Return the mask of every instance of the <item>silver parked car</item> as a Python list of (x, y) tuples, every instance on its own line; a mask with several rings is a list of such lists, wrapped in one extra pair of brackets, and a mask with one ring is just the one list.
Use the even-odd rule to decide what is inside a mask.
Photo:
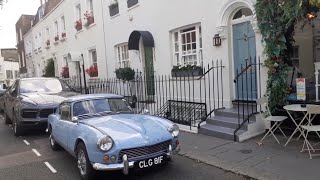
[(55, 112), (60, 103), (67, 97), (73, 96), (77, 94), (68, 84), (61, 80), (56, 78), (27, 78), (16, 80), (9, 90), (5, 97), (4, 104), (4, 116), (6, 124), (12, 123), (15, 135), (18, 136), (22, 134), (25, 131), (32, 128), (41, 129), (39, 130), (45, 131), (47, 127), (47, 120), (49, 115)]

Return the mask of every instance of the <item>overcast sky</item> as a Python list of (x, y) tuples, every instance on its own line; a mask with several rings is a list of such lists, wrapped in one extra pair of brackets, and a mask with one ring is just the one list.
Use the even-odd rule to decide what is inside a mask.
[(21, 15), (22, 14), (29, 14), (33, 15), (36, 13), (37, 9), (40, 5), (40, 0), (8, 0), (8, 3), (4, 5), (3, 9), (1, 10), (0, 8), (0, 48), (12, 48), (16, 46), (16, 37), (15, 24)]

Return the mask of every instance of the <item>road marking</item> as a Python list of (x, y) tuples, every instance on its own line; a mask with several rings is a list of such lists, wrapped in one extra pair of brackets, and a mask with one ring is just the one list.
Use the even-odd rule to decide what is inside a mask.
[(27, 140), (23, 140), (23, 141), (28, 147), (30, 144)]
[(32, 150), (37, 156), (41, 156), (41, 155), (36, 149), (32, 149)]
[(52, 173), (56, 173), (57, 172), (48, 162), (44, 162), (46, 166), (50, 169)]

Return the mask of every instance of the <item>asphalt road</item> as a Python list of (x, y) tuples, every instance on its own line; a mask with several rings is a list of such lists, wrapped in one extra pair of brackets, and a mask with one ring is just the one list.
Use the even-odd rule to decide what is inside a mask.
[[(50, 147), (47, 134), (36, 132), (32, 132), (20, 137), (14, 137), (12, 127), (4, 124), (4, 120), (0, 116), (0, 180), (77, 180), (79, 177), (75, 159), (73, 157), (63, 150), (57, 151), (52, 151)], [(169, 179), (186, 180), (190, 179), (219, 180), (225, 180), (244, 179), (243, 177), (184, 157), (176, 155), (173, 160), (166, 165), (143, 171), (132, 171), (128, 176), (124, 176), (121, 172), (98, 173), (95, 179), (99, 180), (106, 179), (137, 179), (141, 180), (160, 179)]]

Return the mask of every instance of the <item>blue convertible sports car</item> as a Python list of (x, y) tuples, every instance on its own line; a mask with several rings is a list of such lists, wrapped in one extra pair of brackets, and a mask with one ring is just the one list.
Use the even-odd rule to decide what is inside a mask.
[(132, 110), (122, 96), (106, 94), (104, 95), (81, 95), (68, 98), (61, 103), (56, 113), (49, 116), (48, 123), (48, 127), (50, 134), (50, 144), (53, 150), (62, 147), (77, 159), (77, 165), (82, 179), (91, 179), (95, 170), (107, 171), (118, 170), (122, 170), (124, 174), (128, 174), (130, 168), (138, 168), (143, 169), (164, 163), (171, 158), (172, 154), (179, 150), (179, 140), (178, 142), (179, 127), (168, 120), (161, 118), (148, 115), (138, 114), (134, 114)]

